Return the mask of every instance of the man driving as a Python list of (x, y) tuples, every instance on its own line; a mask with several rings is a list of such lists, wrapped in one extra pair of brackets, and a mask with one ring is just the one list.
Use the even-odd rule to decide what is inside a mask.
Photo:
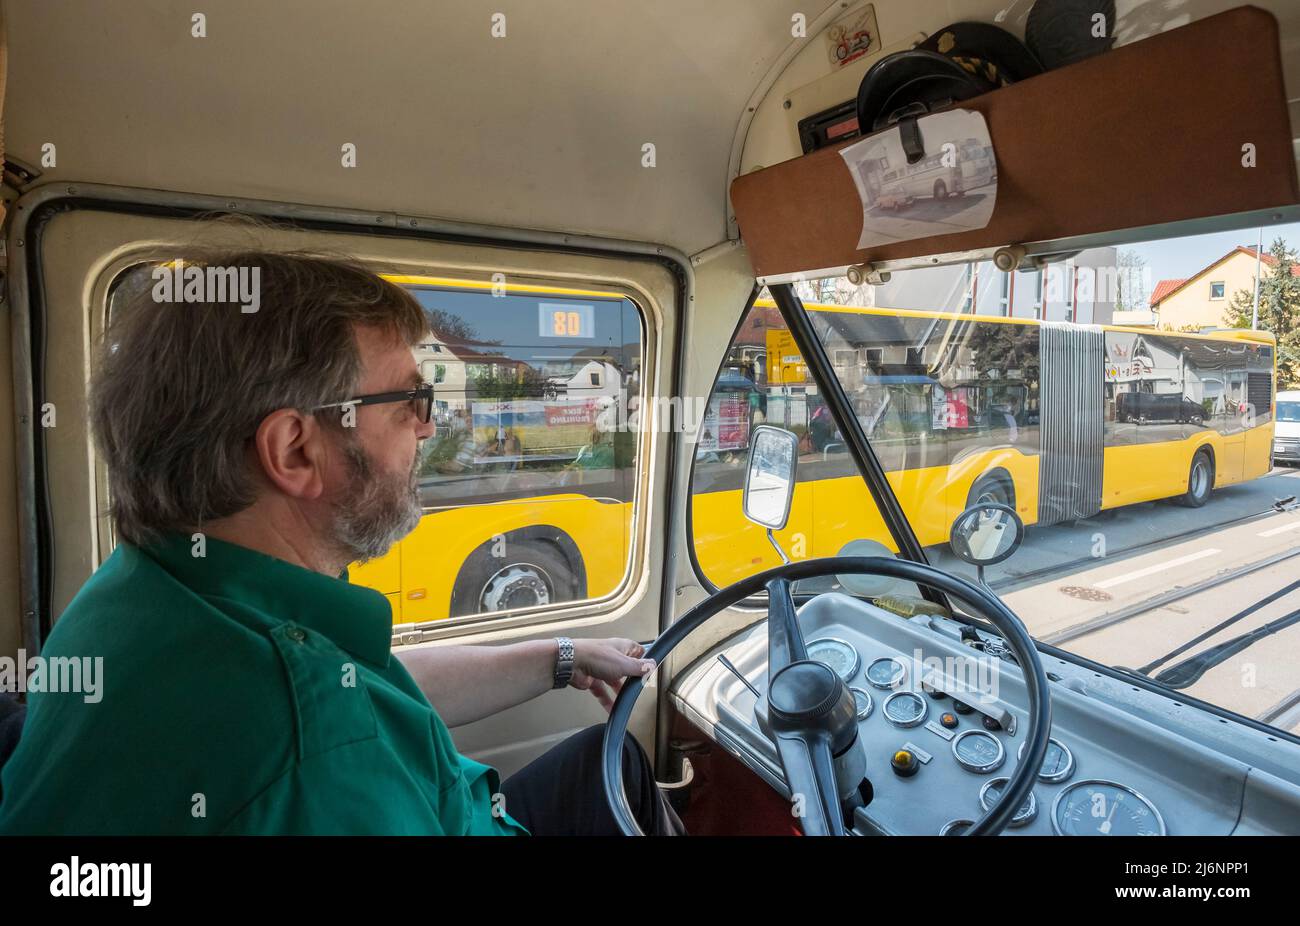
[[(425, 313), (406, 291), (347, 261), (306, 255), (249, 252), (186, 256), (187, 266), (256, 269), (261, 307), (253, 312), (221, 297), (168, 303), (145, 287), (113, 317), (89, 384), (90, 423), (107, 473), (116, 548), (63, 612), (41, 652), (44, 657), (103, 657), (103, 693), (96, 704), (76, 694), (32, 692), (20, 744), (0, 774), (0, 834), (616, 834), (598, 768), (603, 725), (574, 734), (508, 779), (457, 752), (448, 731), (567, 685), (589, 691), (608, 709), (625, 678), (655, 671), (640, 645), (629, 639), (533, 640), (502, 646), (438, 646), (391, 652), (392, 614), (385, 595), (347, 582), (346, 566), (382, 556), (422, 518), (417, 482), (420, 443), (433, 435), (431, 387), (422, 383), (411, 348), (425, 335)], [(645, 751), (629, 736), (623, 758), (628, 801), (644, 832), (662, 834), (685, 832), (657, 786)]]

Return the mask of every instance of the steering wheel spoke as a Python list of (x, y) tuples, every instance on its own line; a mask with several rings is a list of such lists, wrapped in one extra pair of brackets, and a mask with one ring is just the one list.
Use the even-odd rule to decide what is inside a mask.
[(775, 734), (775, 741), (790, 793), (795, 815), (800, 820), (804, 833), (809, 836), (832, 835), (846, 835), (840, 804), (829, 735), (822, 731), (780, 731)]
[(806, 644), (798, 624), (791, 582), (784, 577), (778, 576), (767, 583), (769, 617), (768, 622), (768, 679), (772, 679), (781, 669), (793, 662), (807, 659)]

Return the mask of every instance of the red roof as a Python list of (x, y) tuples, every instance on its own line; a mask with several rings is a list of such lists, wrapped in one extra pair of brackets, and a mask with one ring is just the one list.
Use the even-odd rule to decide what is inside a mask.
[(1168, 279), (1159, 281), (1152, 293), (1148, 301), (1150, 306), (1154, 307), (1156, 305), (1171, 293), (1179, 288), (1188, 281), (1186, 277), (1182, 279)]
[[(1256, 258), (1256, 251), (1254, 247), (1238, 246), (1231, 251), (1188, 278), (1164, 280), (1158, 282), (1148, 301), (1149, 307), (1154, 310), (1159, 303), (1191, 281), (1200, 277), (1238, 253), (1243, 253), (1252, 259)], [(1277, 260), (1271, 254), (1265, 253), (1259, 255), (1260, 262), (1270, 267), (1276, 266)], [(1291, 270), (1293, 276), (1300, 277), (1300, 263), (1293, 263)]]

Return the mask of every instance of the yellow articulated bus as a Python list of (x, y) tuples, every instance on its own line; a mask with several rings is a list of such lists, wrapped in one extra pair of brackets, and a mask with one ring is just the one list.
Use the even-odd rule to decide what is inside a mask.
[[(809, 304), (816, 330), (904, 510), (923, 545), (943, 544), (955, 517), (978, 499), (1011, 505), (1027, 524), (1053, 524), (1091, 517), (1105, 509), (1161, 498), (1202, 506), (1213, 489), (1264, 475), (1271, 469), (1274, 344), (1268, 333), (1240, 330), (1190, 334), (979, 315)], [(418, 349), (421, 374), (434, 386), (436, 433), (424, 446), (419, 481), (426, 514), (418, 528), (383, 558), (351, 568), (351, 579), (388, 595), (396, 623), (413, 623), (605, 598), (619, 590), (629, 572), (638, 463), (637, 416), (644, 350), (643, 321), (634, 300), (606, 292), (419, 277), (392, 277), (419, 298), (430, 319), (431, 338)], [(779, 563), (763, 531), (742, 516), (739, 502), (750, 433), (763, 420), (800, 435), (799, 481), (788, 524), (778, 537), (794, 558), (834, 556), (853, 540), (893, 542), (774, 304), (759, 299), (742, 320), (708, 400), (700, 408), (691, 499), (696, 558), (704, 575), (720, 587)]]

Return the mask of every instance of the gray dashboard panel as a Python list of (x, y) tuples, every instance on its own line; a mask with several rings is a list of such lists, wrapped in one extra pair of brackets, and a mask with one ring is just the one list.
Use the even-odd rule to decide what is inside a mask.
[[(875, 799), (857, 812), (862, 832), (875, 828), (890, 834), (937, 834), (948, 820), (980, 818), (979, 790), (988, 779), (1012, 774), (1027, 731), (1027, 695), (1021, 671), (1013, 662), (986, 655), (961, 640), (961, 624), (942, 618), (923, 616), (905, 619), (847, 595), (827, 592), (801, 607), (798, 618), (807, 640), (834, 636), (858, 648), (862, 663), (850, 684), (870, 689), (876, 703), (872, 713), (858, 724)], [(1139, 690), (1089, 671), (1086, 679), (1075, 664), (1045, 655), (1044, 666), (1053, 676), (1053, 735), (1072, 751), (1076, 765), (1070, 777), (1061, 783), (1036, 782), (1038, 814), (1029, 825), (1003, 831), (1008, 835), (1052, 834), (1051, 811), (1057, 795), (1072, 784), (1087, 779), (1107, 779), (1136, 790), (1156, 805), (1170, 835), (1217, 835), (1263, 833), (1300, 833), (1300, 785), (1241, 760), (1222, 748), (1225, 723), (1184, 706), (1175, 718), (1150, 699), (1174, 701), (1141, 690), (1142, 699), (1100, 696), (1111, 688)], [(787, 794), (775, 751), (757, 724), (758, 699), (716, 657), (724, 653), (757, 690), (766, 691), (767, 633), (762, 621), (728, 639), (691, 665), (672, 685), (672, 696), (683, 714), (783, 794)], [(965, 770), (956, 760), (947, 741), (925, 725), (901, 729), (884, 720), (882, 704), (890, 692), (869, 686), (862, 674), (874, 659), (884, 656), (901, 658), (909, 673), (897, 690), (921, 691), (919, 673), (945, 692), (961, 695), (977, 712), (957, 715), (957, 730), (982, 729), (981, 713), (1001, 719), (1006, 729), (992, 733), (1002, 742), (1007, 757), (999, 769), (984, 775)], [(932, 756), (912, 778), (901, 778), (889, 768), (892, 753), (909, 742)], [(1273, 741), (1269, 756), (1272, 772), (1289, 765), (1292, 777), (1300, 773), (1300, 764), (1279, 753), (1300, 749), (1289, 743)], [(925, 695), (931, 720), (952, 707), (952, 697), (934, 700)]]

